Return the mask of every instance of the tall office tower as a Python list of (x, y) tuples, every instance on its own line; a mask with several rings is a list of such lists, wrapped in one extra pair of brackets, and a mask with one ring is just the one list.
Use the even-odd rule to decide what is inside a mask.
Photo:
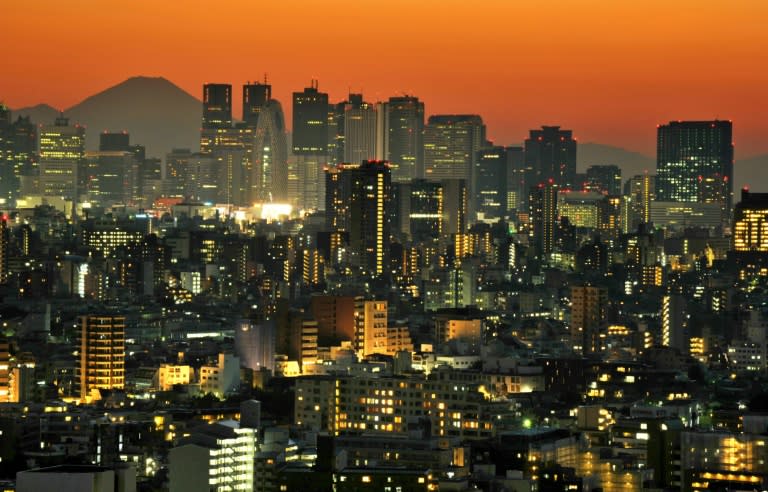
[(271, 85), (263, 83), (250, 83), (243, 85), (242, 114), (242, 118), (245, 124), (252, 127), (256, 127), (258, 123), (259, 115), (263, 106), (265, 106), (271, 99)]
[(232, 86), (229, 84), (205, 84), (203, 87), (203, 104), (202, 129), (232, 128)]
[(621, 195), (622, 189), (622, 176), (621, 169), (615, 165), (593, 165), (588, 168), (586, 172), (586, 182), (584, 187), (586, 191), (592, 191), (613, 196)]
[(731, 250), (741, 256), (756, 255), (768, 257), (768, 193), (754, 193), (745, 188), (741, 191), (741, 201), (735, 205), (733, 215)]
[(486, 129), (479, 115), (434, 115), (429, 117), (424, 133), (424, 177), (431, 180), (450, 179), (464, 179), (470, 194), (474, 197), (474, 184), (472, 180), (473, 168), (476, 162), (477, 152), (486, 144)]
[(441, 183), (420, 179), (412, 180), (408, 190), (407, 196), (403, 197), (408, 206), (407, 210), (403, 210), (402, 219), (406, 219), (408, 225), (407, 232), (414, 243), (427, 242), (440, 239), (442, 234), (444, 209), (443, 187)]
[(328, 161), (328, 94), (319, 92), (317, 81), (312, 81), (312, 85), (303, 91), (293, 93), (292, 138), (292, 151), (296, 158), (296, 173), (298, 177), (297, 205), (303, 209), (318, 209), (323, 207), (325, 192), (324, 187), (325, 181), (323, 176), (324, 168)]
[(607, 289), (602, 287), (584, 286), (573, 286), (571, 290), (571, 338), (574, 349), (585, 354), (599, 352), (601, 348), (599, 332), (600, 326), (605, 320), (608, 301)]
[(525, 151), (526, 167), (530, 168), (533, 174), (532, 178), (537, 182), (542, 182), (552, 179), (555, 184), (562, 188), (575, 186), (577, 143), (573, 137), (571, 130), (561, 130), (559, 126), (544, 126), (539, 130), (531, 130), (529, 138), (525, 140)]
[(215, 189), (213, 194), (213, 201), (237, 205), (247, 205), (251, 197), (251, 179), (253, 172), (255, 141), (255, 128), (240, 124), (233, 128), (201, 129), (201, 154), (209, 157), (215, 161)]
[(504, 218), (507, 212), (508, 192), (508, 179), (509, 165), (506, 147), (493, 147), (480, 151), (474, 169), (475, 193), (472, 198), (475, 200), (474, 209), (477, 214), (482, 214), (485, 218), (496, 219)]
[(99, 135), (100, 139), (99, 151), (86, 153), (84, 171), (84, 185), (89, 201), (105, 207), (120, 203), (127, 203), (133, 196), (132, 191), (136, 183), (139, 164), (131, 148), (129, 141), (129, 134), (125, 132), (114, 133), (104, 132)]
[(56, 119), (54, 125), (43, 126), (40, 131), (40, 192), (46, 196), (58, 196), (76, 201), (79, 193), (79, 171), (83, 164), (85, 155), (85, 128), (79, 125), (69, 126), (69, 120), (62, 115)]
[(112, 315), (87, 315), (78, 317), (79, 335), (78, 365), (76, 369), (76, 382), (80, 398), (85, 399), (93, 396), (93, 390), (112, 390), (123, 389), (125, 384), (125, 317)]
[(35, 158), (37, 151), (37, 127), (30, 121), (29, 117), (20, 117), (15, 121), (11, 121), (11, 113), (8, 108), (0, 104), (0, 201), (4, 200), (7, 205), (14, 206), (16, 199), (32, 191), (32, 182), (37, 173)]
[(446, 237), (456, 234), (461, 234), (465, 232), (468, 226), (467, 221), (469, 206), (467, 183), (464, 179), (444, 179), (440, 181), (442, 187), (443, 199), (443, 215), (442, 234)]
[(423, 167), (424, 151), (423, 143), (424, 129), (424, 103), (414, 96), (403, 96), (399, 97), (390, 97), (385, 107), (384, 134), (384, 158), (389, 161), (392, 167), (392, 182), (403, 182), (423, 176), (424, 171)]
[(344, 116), (344, 162), (351, 163), (356, 163), (377, 158), (377, 113), (376, 106), (364, 101), (362, 94), (349, 94), (349, 102), (345, 105)]
[(633, 176), (626, 182), (624, 191), (626, 212), (627, 213), (623, 214), (626, 218), (624, 222), (624, 232), (628, 233), (636, 231), (640, 224), (646, 224), (651, 222), (651, 203), (654, 197), (656, 188), (656, 176), (645, 173), (646, 174)]
[(163, 174), (163, 196), (184, 198), (189, 196), (190, 187), (188, 181), (191, 163), (192, 153), (189, 149), (172, 149), (171, 153), (166, 154), (165, 163)]
[(529, 200), (529, 211), (535, 248), (538, 256), (546, 256), (553, 251), (555, 242), (555, 231), (557, 227), (557, 198), (559, 186), (552, 179), (531, 189)]
[(255, 132), (255, 144), (252, 176), (250, 180), (252, 184), (251, 201), (259, 201), (270, 202), (274, 201), (283, 202), (288, 199), (288, 156), (284, 116), (281, 104), (276, 100), (270, 99), (261, 108)]
[(508, 211), (520, 211), (527, 210), (528, 192), (531, 185), (525, 180), (531, 177), (531, 171), (526, 169), (525, 156), (524, 148), (520, 146), (511, 146), (506, 147), (507, 161), (507, 202), (506, 206)]
[(683, 202), (720, 203), (723, 213), (724, 224), (729, 220), (732, 203), (732, 188), (734, 149), (732, 141), (732, 123), (728, 121), (690, 121), (672, 122), (658, 127), (657, 136), (657, 169), (656, 200), (667, 202)]
[(344, 163), (345, 141), (344, 142), (345, 114), (345, 108), (347, 101), (337, 103), (329, 104), (328, 109), (328, 163), (332, 165)]
[(661, 315), (662, 327), (662, 345), (666, 347), (671, 347), (677, 349), (683, 354), (687, 354), (689, 350), (688, 317), (687, 312), (687, 302), (685, 296), (678, 294), (668, 294), (663, 296), (662, 301)]
[(352, 265), (359, 267), (364, 275), (375, 276), (383, 274), (387, 262), (390, 233), (390, 222), (391, 176), (388, 164), (382, 161), (365, 161), (359, 165), (340, 165), (327, 173), (329, 195), (343, 207), (331, 209), (331, 216), (328, 220), (333, 231), (348, 232), (351, 255)]

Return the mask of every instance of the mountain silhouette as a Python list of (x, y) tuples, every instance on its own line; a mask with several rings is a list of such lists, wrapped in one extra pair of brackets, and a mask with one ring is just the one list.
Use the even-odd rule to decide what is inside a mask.
[(54, 119), (59, 116), (60, 110), (53, 107), (47, 104), (39, 104), (37, 105), (16, 110), (12, 110), (13, 119), (15, 119), (19, 116), (29, 116), (32, 122), (39, 124), (48, 124), (53, 123)]
[(655, 158), (639, 153), (626, 150), (618, 147), (596, 143), (579, 143), (577, 153), (577, 168), (578, 172), (585, 172), (587, 168), (593, 165), (608, 165), (612, 164), (617, 165), (622, 169), (622, 179), (625, 181), (632, 176), (642, 174), (646, 171), (652, 174), (655, 174), (656, 163)]
[[(64, 110), (64, 115), (70, 119), (70, 123), (78, 123), (86, 126), (86, 149), (98, 150), (100, 132), (107, 131), (129, 131), (131, 143), (147, 146), (147, 156), (164, 158), (165, 154), (174, 148), (189, 148), (195, 151), (199, 148), (199, 132), (201, 117), (201, 102), (166, 79), (159, 77), (147, 77), (141, 76), (130, 78), (121, 83), (89, 97), (72, 107)], [(51, 124), (59, 112), (46, 104), (13, 111), (14, 115), (29, 115), (36, 124)]]
[(753, 192), (768, 192), (768, 154), (756, 156), (741, 160), (736, 160), (734, 167), (734, 203), (740, 201), (740, 194), (739, 189), (745, 186), (749, 187)]

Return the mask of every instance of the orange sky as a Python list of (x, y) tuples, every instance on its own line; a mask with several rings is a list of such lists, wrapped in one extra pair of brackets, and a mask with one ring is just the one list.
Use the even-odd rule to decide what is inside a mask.
[(0, 99), (13, 108), (44, 102), (66, 108), (87, 96), (135, 75), (164, 76), (199, 98), (203, 82), (229, 82), (236, 86), (268, 73), (275, 95), (290, 112), (290, 93), (308, 85), (311, 78), (319, 79), (320, 89), (329, 92), (332, 100), (341, 100), (349, 90), (362, 91), (371, 102), (405, 92), (424, 99), (428, 114), (474, 112), (484, 116), (492, 140), (502, 145), (522, 141), (529, 128), (555, 123), (573, 129), (579, 141), (612, 144), (654, 155), (656, 124), (673, 119), (733, 119), (737, 158), (768, 152), (768, 138), (764, 138), (768, 105), (768, 2), (761, 0), (645, 0), (641, 1), (605, 0), (300, 0), (182, 1), (134, 0), (127, 2), (22, 0), (0, 0), (3, 22), (3, 58), (0, 76)]

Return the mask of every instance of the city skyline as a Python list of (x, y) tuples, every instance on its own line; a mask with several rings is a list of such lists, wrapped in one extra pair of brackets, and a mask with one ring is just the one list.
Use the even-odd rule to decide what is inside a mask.
[[(370, 3), (364, 8), (348, 8), (347, 2), (335, 1), (320, 6), (261, 6), (237, 5), (237, 20), (201, 30), (205, 11), (195, 6), (184, 9), (141, 2), (119, 15), (99, 11), (91, 2), (82, 3), (78, 16), (46, 1), (9, 12), (10, 40), (26, 39), (21, 33), (34, 30), (36, 36), (24, 43), (11, 41), (10, 62), (0, 86), (3, 101), (14, 109), (44, 102), (65, 109), (81, 99), (138, 74), (164, 76), (198, 98), (202, 83), (224, 81), (238, 85), (268, 76), (276, 99), (286, 105), (292, 92), (307, 86), (315, 78), (333, 100), (343, 100), (348, 93), (362, 93), (372, 102), (407, 93), (425, 101), (427, 114), (474, 113), (482, 115), (492, 140), (499, 144), (519, 143), (526, 131), (546, 123), (574, 129), (580, 141), (606, 143), (653, 156), (655, 126), (671, 120), (732, 120), (737, 123), (735, 139), (738, 159), (768, 152), (760, 136), (760, 118), (752, 109), (763, 95), (767, 74), (755, 67), (768, 40), (758, 21), (767, 7), (749, 0), (730, 4), (727, 10), (691, 2), (662, 13), (660, 1), (636, 7), (593, 2), (574, 8), (562, 0), (539, 6), (509, 5), (505, 2), (486, 2), (482, 8), (447, 5), (438, 13), (429, 11), (429, 4)], [(375, 12), (375, 24), (397, 26), (397, 36), (369, 37), (355, 47), (357, 16)], [(43, 46), (55, 40), (60, 49), (84, 49), (83, 61), (57, 57)], [(310, 21), (327, 15), (339, 29), (322, 29), (322, 35), (313, 36)], [(177, 28), (151, 28), (172, 13)], [(514, 22), (518, 19), (534, 19), (547, 15), (549, 30), (534, 22)], [(135, 22), (146, 23), (145, 35), (138, 41), (132, 27)], [(117, 49), (119, 62), (93, 65)], [(251, 13), (261, 20), (258, 30), (246, 29)], [(43, 65), (54, 77), (31, 77)], [(89, 41), (97, 36), (107, 41), (96, 46)], [(228, 48), (205, 41), (219, 38)], [(451, 34), (461, 21), (462, 35)], [(701, 72), (705, 62), (716, 66)], [(402, 17), (403, 8), (414, 14)], [(313, 50), (304, 48), (311, 38)], [(87, 22), (88, 30), (76, 29)], [(111, 22), (98, 22), (108, 15)], [(285, 120), (291, 121), (290, 107)], [(240, 117), (238, 103), (234, 115)]]

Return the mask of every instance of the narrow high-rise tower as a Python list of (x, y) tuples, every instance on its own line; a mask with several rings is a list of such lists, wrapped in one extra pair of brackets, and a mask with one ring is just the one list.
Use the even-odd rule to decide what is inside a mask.
[(525, 156), (526, 166), (532, 174), (528, 182), (543, 182), (550, 179), (561, 188), (573, 187), (575, 184), (577, 141), (573, 138), (571, 130), (561, 130), (559, 126), (544, 126), (538, 130), (531, 130), (529, 138), (525, 140)]
[(400, 97), (390, 97), (388, 102), (385, 106), (385, 118), (384, 141), (385, 157), (392, 165), (392, 176), (393, 182), (405, 182), (424, 175), (423, 167), (424, 151), (423, 145), (424, 125), (424, 103), (419, 101), (418, 97), (408, 96)]

